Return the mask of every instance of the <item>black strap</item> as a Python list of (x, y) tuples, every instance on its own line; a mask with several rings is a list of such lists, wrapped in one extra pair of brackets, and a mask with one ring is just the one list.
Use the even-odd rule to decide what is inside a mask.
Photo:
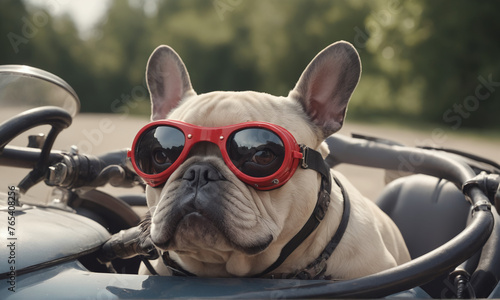
[(162, 259), (164, 264), (172, 271), (172, 275), (175, 276), (192, 277), (196, 277), (196, 275), (187, 271), (183, 268), (176, 262), (172, 259), (170, 257), (168, 251), (165, 251), (161, 256)]
[(141, 260), (144, 264), (150, 273), (155, 276), (159, 275), (154, 268), (148, 258), (144, 257), (145, 256), (140, 256)]
[(306, 223), (298, 233), (283, 247), (277, 260), (270, 266), (262, 272), (251, 277), (261, 277), (266, 274), (269, 273), (281, 265), (296, 248), (316, 229), (320, 222), (316, 216), (315, 212), (313, 212)]
[(341, 188), (342, 195), (344, 200), (344, 205), (343, 214), (340, 222), (336, 232), (329, 243), (323, 251), (322, 256), (326, 254), (329, 258), (333, 252), (340, 242), (347, 228), (350, 216), (350, 209), (351, 205), (349, 196), (347, 192), (339, 180), (334, 176), (335, 183)]
[(343, 212), (342, 217), (336, 232), (330, 241), (326, 246), (318, 258), (307, 266), (305, 269), (297, 273), (293, 276), (288, 276), (288, 278), (309, 279), (330, 279), (329, 276), (323, 276), (326, 270), (327, 265), (326, 262), (330, 257), (336, 248), (339, 244), (347, 228), (350, 216), (350, 209), (351, 205), (349, 196), (345, 189), (339, 180), (335, 176), (334, 178), (335, 182), (340, 188), (343, 196), (344, 202)]
[(321, 174), (323, 179), (327, 179), (327, 185), (323, 188), (329, 192), (331, 191), (331, 177), (330, 168), (323, 158), (320, 152), (314, 150), (305, 146), (301, 146), (303, 157), (301, 166), (305, 169), (311, 169), (316, 171)]
[(322, 178), (320, 190), (318, 194), (317, 202), (315, 208), (307, 221), (298, 233), (283, 247), (277, 260), (270, 266), (260, 273), (251, 277), (261, 277), (279, 267), (288, 257), (317, 227), (326, 214), (330, 202), (331, 178), (329, 168), (323, 159), (322, 155), (318, 152), (304, 146), (302, 148), (303, 157), (302, 164), (302, 168), (312, 169), (320, 173)]

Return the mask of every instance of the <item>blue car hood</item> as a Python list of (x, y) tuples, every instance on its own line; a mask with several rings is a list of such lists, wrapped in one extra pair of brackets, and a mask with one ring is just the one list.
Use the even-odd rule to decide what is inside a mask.
[[(0, 234), (0, 239), (7, 244), (0, 248), (0, 273), (4, 274), (15, 268), (16, 272), (28, 269), (36, 269), (41, 266), (61, 261), (93, 251), (105, 242), (110, 236), (107, 230), (99, 224), (87, 218), (73, 213), (51, 208), (25, 207), (16, 207), (15, 214), (15, 219), (12, 219), (7, 207), (0, 205), (0, 219), (2, 223)], [(10, 225), (6, 220), (14, 220)]]

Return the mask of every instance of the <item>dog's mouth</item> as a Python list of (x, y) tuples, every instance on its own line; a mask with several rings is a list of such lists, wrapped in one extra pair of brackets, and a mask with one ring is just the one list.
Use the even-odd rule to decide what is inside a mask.
[(183, 216), (175, 228), (175, 233), (169, 240), (169, 246), (173, 248), (195, 248), (202, 246), (212, 248), (218, 247), (219, 248), (228, 243), (225, 240), (224, 235), (215, 222), (214, 222), (199, 212), (190, 212)]
[(170, 250), (182, 252), (195, 252), (201, 249), (211, 249), (217, 251), (232, 251), (237, 250), (252, 255), (262, 252), (269, 246), (273, 239), (272, 235), (268, 235), (264, 238), (252, 242), (251, 239), (245, 239), (245, 236), (252, 236), (255, 232), (240, 232), (240, 234), (236, 234), (234, 228), (230, 228), (223, 211), (207, 211), (196, 209), (191, 205), (187, 204), (181, 208), (170, 210), (165, 209), (155, 212), (152, 220), (151, 231), (151, 238), (154, 244), (159, 248), (163, 250)]

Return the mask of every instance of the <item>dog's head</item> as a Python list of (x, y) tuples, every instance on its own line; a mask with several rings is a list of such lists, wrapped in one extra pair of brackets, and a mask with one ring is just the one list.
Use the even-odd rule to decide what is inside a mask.
[[(215, 92), (198, 95), (193, 89), (185, 65), (175, 51), (166, 45), (156, 48), (148, 61), (147, 81), (151, 96), (153, 125), (146, 126), (134, 143), (135, 163), (139, 171), (151, 175), (146, 193), (151, 215), (150, 237), (158, 248), (175, 252), (187, 268), (199, 275), (214, 276), (243, 276), (256, 271), (249, 258), (260, 254), (262, 266), (268, 265), (278, 257), (281, 249), (297, 232), (307, 220), (315, 206), (321, 178), (316, 171), (296, 168), (300, 157), (300, 145), (319, 150), (324, 139), (342, 127), (349, 99), (360, 77), (360, 61), (356, 50), (347, 42), (336, 42), (320, 52), (306, 68), (295, 87), (286, 98), (255, 92)], [(217, 269), (220, 264), (224, 270)]]

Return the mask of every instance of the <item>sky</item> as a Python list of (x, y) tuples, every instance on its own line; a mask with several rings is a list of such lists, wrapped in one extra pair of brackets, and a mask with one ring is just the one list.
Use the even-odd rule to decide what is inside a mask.
[(73, 18), (81, 35), (84, 36), (90, 33), (95, 23), (103, 17), (109, 4), (109, 0), (25, 0), (26, 3), (36, 6), (46, 8), (52, 15), (57, 16), (68, 13)]

